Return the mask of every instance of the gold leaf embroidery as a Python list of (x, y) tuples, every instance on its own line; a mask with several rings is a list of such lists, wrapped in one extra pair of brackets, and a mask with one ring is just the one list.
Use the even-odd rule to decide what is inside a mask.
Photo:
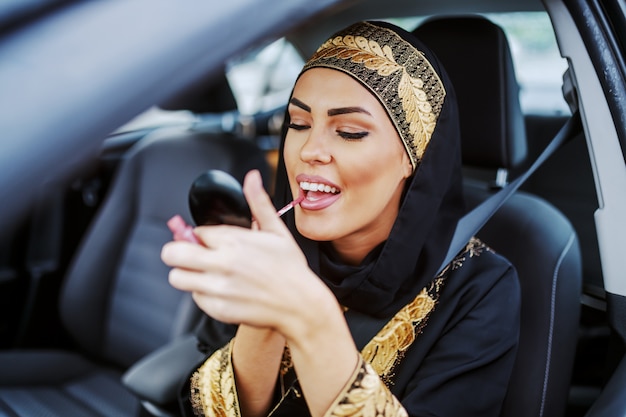
[(363, 349), (361, 353), (365, 361), (371, 364), (373, 368), (381, 377), (385, 378), (389, 377), (398, 359), (411, 345), (414, 342), (416, 335), (415, 327), (420, 325), (420, 322), (424, 320), (433, 309), (435, 305), (435, 301), (429, 294), (425, 287), (414, 300), (399, 311), (378, 333)]
[(402, 101), (402, 105), (406, 115), (406, 119), (409, 123), (409, 131), (413, 137), (413, 141), (418, 158), (422, 157), (428, 143), (434, 131), (436, 124), (436, 118), (432, 111), (432, 108), (423, 89), (423, 83), (421, 79), (411, 77), (404, 69), (398, 88), (398, 94)]
[(391, 50), (389, 46), (385, 46), (383, 50), (377, 42), (373, 40), (368, 40), (361, 36), (345, 35), (347, 36), (339, 36), (325, 42), (318, 50), (311, 60), (322, 58), (333, 58), (349, 59), (354, 62), (363, 64), (367, 68), (377, 71), (379, 75), (387, 76), (396, 71), (403, 69), (403, 67), (396, 63)]
[(231, 343), (218, 350), (206, 360), (202, 366), (193, 374), (191, 381), (192, 394), (191, 400), (193, 411), (196, 416), (214, 417), (240, 417), (239, 404), (234, 379), (234, 373), (231, 362)]
[(362, 361), (352, 383), (347, 387), (346, 391), (339, 396), (339, 401), (326, 413), (325, 417), (372, 417), (387, 416), (402, 417), (407, 416), (407, 412), (395, 396), (387, 389), (371, 366)]

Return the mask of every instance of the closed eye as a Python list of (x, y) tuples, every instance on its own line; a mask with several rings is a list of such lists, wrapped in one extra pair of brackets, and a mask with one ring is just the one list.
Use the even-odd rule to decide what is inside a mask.
[(346, 140), (357, 140), (361, 139), (365, 137), (370, 133), (366, 131), (360, 132), (353, 132), (355, 133), (340, 131), (339, 130), (335, 132), (341, 137)]
[(305, 130), (310, 128), (310, 126), (306, 125), (301, 125), (293, 123), (290, 123), (288, 126), (289, 129), (293, 129), (299, 131)]

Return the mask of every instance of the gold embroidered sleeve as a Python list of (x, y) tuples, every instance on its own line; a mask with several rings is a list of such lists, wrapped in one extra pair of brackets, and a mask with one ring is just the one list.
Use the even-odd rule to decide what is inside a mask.
[(396, 397), (392, 394), (371, 366), (361, 359), (359, 365), (351, 378), (324, 416), (325, 417), (408, 417), (408, 414)]
[(240, 417), (241, 414), (236, 391), (234, 372), (232, 365), (232, 358), (231, 354), (232, 340), (228, 345), (218, 350), (203, 363), (194, 373), (191, 378), (191, 402), (193, 411), (196, 416), (211, 417)]

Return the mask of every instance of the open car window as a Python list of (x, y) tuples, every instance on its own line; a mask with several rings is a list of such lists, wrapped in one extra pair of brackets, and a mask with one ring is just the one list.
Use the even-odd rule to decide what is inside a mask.
[[(560, 56), (549, 16), (544, 12), (517, 12), (515, 13), (492, 13), (484, 15), (502, 27), (508, 37), (516, 73), (520, 86), (520, 98), (522, 109), (526, 114), (569, 114), (570, 110), (565, 101), (561, 89), (563, 82), (563, 74), (567, 68), (567, 61)], [(227, 75), (241, 112), (247, 114), (270, 110), (284, 104), (287, 100), (294, 82), (305, 60), (286, 39), (282, 38), (268, 45), (243, 54), (241, 57), (231, 60), (227, 68)], [(419, 17), (385, 19), (410, 31), (419, 25), (427, 17)]]
[[(303, 59), (291, 43), (283, 37), (271, 43), (250, 50), (228, 61), (226, 65), (226, 76), (236, 101), (239, 112), (243, 115), (250, 115), (279, 108), (286, 103), (296, 79), (304, 63)], [(172, 111), (153, 106), (116, 130), (116, 133), (127, 132), (147, 128), (188, 123), (192, 123), (197, 120), (195, 115), (189, 111), (183, 110)]]
[(285, 105), (298, 75), (304, 63), (304, 59), (299, 54), (292, 44), (285, 39), (282, 38), (266, 46), (256, 49), (230, 61), (227, 65), (226, 74), (236, 99), (239, 110), (242, 114), (252, 114), (273, 109)]
[[(520, 98), (522, 109), (526, 114), (570, 114), (569, 109), (561, 91), (562, 77), (567, 67), (567, 61), (560, 56), (549, 16), (544, 12), (517, 12), (515, 13), (494, 13), (484, 15), (503, 28), (509, 40), (517, 77), (520, 84)], [(231, 60), (227, 68), (227, 75), (238, 103), (239, 109), (243, 114), (251, 114), (261, 111), (266, 111), (284, 104), (288, 98), (292, 86), (304, 62), (298, 51), (284, 38), (267, 45), (246, 53), (236, 59)], [(407, 18), (385, 19), (408, 30), (412, 30), (427, 18), (421, 16)]]
[[(510, 45), (517, 79), (520, 85), (520, 102), (523, 112), (527, 114), (569, 114), (570, 110), (563, 97), (561, 88), (563, 74), (567, 68), (567, 61), (560, 56), (554, 32), (548, 15), (544, 12), (517, 12), (513, 13), (492, 13), (483, 15), (503, 28), (506, 34)], [(413, 17), (387, 20), (408, 30), (412, 30), (428, 17)]]
[(563, 74), (567, 68), (567, 61), (560, 55), (549, 16), (543, 12), (522, 12), (518, 13), (490, 14), (486, 16), (502, 27), (508, 37), (512, 52), (517, 77), (520, 84), (520, 103), (525, 114), (539, 114), (552, 113), (569, 114), (570, 110), (563, 97), (561, 86)]
[[(527, 114), (570, 114), (569, 108), (563, 97), (561, 87), (563, 82), (562, 77), (567, 67), (567, 61), (560, 56), (549, 16), (544, 12), (518, 12), (516, 13), (496, 13), (484, 15), (503, 28), (509, 40), (517, 78), (520, 84), (520, 99), (523, 112)], [(226, 66), (226, 75), (236, 100), (239, 112), (245, 116), (274, 109), (284, 105), (288, 99), (292, 87), (304, 63), (304, 59), (293, 45), (284, 37), (273, 42), (250, 50), (229, 61)], [(126, 131), (144, 127), (191, 122), (195, 118), (188, 112), (174, 112), (151, 108), (120, 129), (119, 131)], [(386, 19), (410, 31), (427, 18), (421, 17)]]

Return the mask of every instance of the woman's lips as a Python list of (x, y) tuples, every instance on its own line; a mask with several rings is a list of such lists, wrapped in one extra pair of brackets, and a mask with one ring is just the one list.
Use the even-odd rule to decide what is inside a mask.
[(340, 193), (334, 194), (322, 192), (316, 192), (308, 191), (305, 198), (300, 204), (300, 207), (307, 210), (321, 210), (326, 208), (331, 205), (341, 197)]
[(327, 208), (340, 198), (341, 194), (339, 187), (331, 182), (319, 176), (309, 176), (301, 174), (296, 177), (301, 190), (305, 193), (305, 197), (300, 204), (300, 207), (307, 210), (321, 210)]

